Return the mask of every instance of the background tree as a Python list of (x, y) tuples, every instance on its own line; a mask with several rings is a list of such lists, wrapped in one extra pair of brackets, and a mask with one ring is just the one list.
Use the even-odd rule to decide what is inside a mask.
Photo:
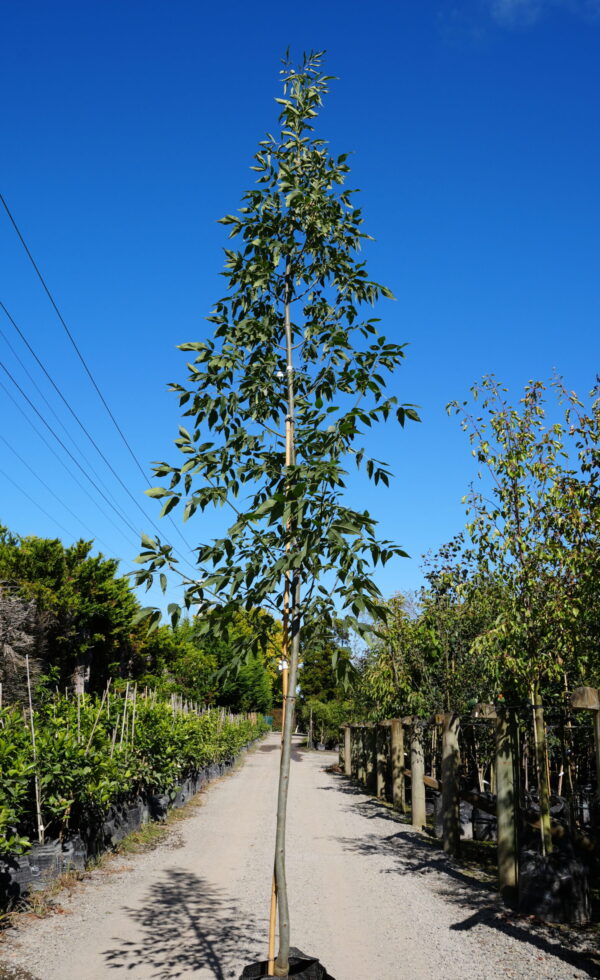
[(72, 683), (79, 691), (87, 687), (99, 689), (104, 686), (109, 675), (129, 657), (131, 627), (139, 606), (127, 578), (118, 576), (118, 561), (91, 555), (92, 542), (80, 540), (67, 548), (57, 539), (44, 539), (33, 536), (20, 538), (1, 527), (0, 532), (0, 581), (10, 585), (14, 591), (24, 598), (30, 600), (41, 625), (37, 632), (41, 655), (47, 664), (58, 669), (58, 679), (61, 685)]
[[(477, 414), (464, 403), (448, 406), (461, 416), (464, 430), (468, 433), (476, 460), (486, 469), (490, 490), (472, 488), (466, 499), (471, 520), (468, 526), (481, 570), (502, 583), (502, 602), (492, 628), (482, 633), (476, 644), (488, 653), (505, 687), (529, 697), (533, 705), (543, 847), (547, 852), (551, 847), (548, 786), (542, 700), (544, 684), (560, 682), (587, 632), (578, 597), (587, 580), (582, 573), (582, 554), (589, 554), (589, 547), (582, 547), (584, 541), (597, 543), (598, 516), (585, 506), (595, 495), (595, 478), (582, 482), (581, 471), (574, 470), (568, 444), (569, 434), (576, 432), (571, 420), (578, 398), (565, 392), (560, 380), (552, 384), (562, 402), (562, 421), (548, 419), (545, 401), (546, 386), (540, 382), (530, 382), (517, 408), (509, 404), (505, 389), (492, 377), (486, 377), (472, 392)], [(580, 430), (580, 449), (592, 470), (598, 470), (593, 427), (587, 421)]]
[[(360, 315), (362, 307), (392, 293), (367, 277), (365, 264), (356, 258), (365, 238), (361, 215), (344, 184), (348, 172), (347, 155), (332, 157), (324, 140), (314, 136), (313, 127), (330, 79), (322, 71), (322, 54), (308, 55), (298, 69), (284, 62), (279, 134), (262, 140), (255, 158), (256, 185), (244, 195), (241, 210), (222, 219), (240, 248), (225, 250), (228, 291), (209, 318), (215, 327), (213, 339), (183, 344), (182, 349), (193, 353), (188, 386), (174, 384), (192, 431), (181, 426), (177, 444), (186, 461), (175, 465), (160, 463), (154, 471), (171, 482), (149, 492), (164, 499), (163, 515), (181, 504), (186, 519), (210, 506), (228, 506), (235, 516), (224, 537), (198, 546), (198, 576), (185, 579), (185, 604), (206, 611), (218, 596), (223, 630), (239, 610), (269, 608), (284, 619), (284, 649), (290, 658), (290, 710), (286, 714), (281, 767), (276, 850), (280, 944), (275, 973), (282, 977), (288, 974), (289, 928), (284, 846), (290, 750), (300, 637), (304, 645), (333, 637), (340, 612), (347, 628), (366, 629), (358, 617), (365, 612), (377, 620), (386, 614), (372, 578), (372, 566), (404, 553), (394, 543), (378, 541), (374, 516), (343, 506), (346, 461), (362, 465), (375, 484), (390, 481), (386, 465), (372, 458), (358, 440), (376, 422), (394, 413), (400, 422), (417, 417), (413, 406), (398, 406), (395, 396), (386, 396), (384, 376), (394, 371), (404, 356), (403, 348), (378, 335), (376, 317)], [(178, 563), (170, 547), (157, 539), (146, 539), (140, 583)], [(264, 625), (258, 622), (250, 650), (266, 643)]]

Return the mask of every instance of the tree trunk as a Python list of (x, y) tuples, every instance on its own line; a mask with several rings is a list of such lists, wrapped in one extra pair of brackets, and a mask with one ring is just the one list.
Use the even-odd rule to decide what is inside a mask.
[(91, 671), (91, 652), (79, 653), (77, 659), (72, 675), (72, 682), (75, 694), (84, 694), (89, 686), (90, 675)]
[[(294, 726), (295, 705), (300, 641), (300, 575), (295, 571), (291, 583), (291, 605), (290, 656), (288, 692), (281, 751), (277, 814), (275, 860), (275, 874), (277, 894), (279, 927), (279, 947), (277, 959), (274, 966), (274, 976), (287, 978), (289, 971), (290, 928), (285, 862), (286, 825), (291, 753), (291, 743)], [(285, 275), (284, 321), (285, 331), (287, 388), (286, 441), (286, 471), (295, 464), (294, 422), (295, 418), (293, 365), (293, 342), (290, 309), (292, 287), (290, 263), (287, 259)], [(290, 585), (288, 573), (286, 595)]]

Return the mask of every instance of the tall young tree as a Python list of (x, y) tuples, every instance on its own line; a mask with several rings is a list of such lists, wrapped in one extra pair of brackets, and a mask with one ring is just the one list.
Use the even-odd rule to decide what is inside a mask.
[[(171, 482), (148, 492), (164, 499), (163, 515), (180, 504), (187, 520), (198, 510), (226, 505), (234, 516), (225, 536), (198, 546), (198, 570), (195, 578), (185, 577), (185, 605), (207, 610), (216, 601), (222, 606), (219, 622), (224, 630), (239, 610), (273, 609), (284, 618), (284, 643), (289, 654), (289, 690), (281, 762), (275, 862), (279, 910), (279, 951), (274, 973), (287, 977), (290, 929), (285, 872), (285, 822), (299, 645), (335, 632), (341, 612), (357, 630), (365, 629), (358, 617), (365, 612), (376, 619), (384, 614), (381, 597), (371, 578), (372, 566), (404, 553), (396, 544), (378, 539), (372, 513), (343, 505), (347, 462), (364, 467), (372, 482), (389, 484), (387, 465), (370, 457), (361, 440), (374, 423), (394, 415), (400, 423), (418, 417), (412, 405), (401, 405), (385, 392), (385, 375), (394, 371), (404, 356), (403, 347), (379, 336), (376, 317), (360, 312), (383, 297), (393, 298), (389, 290), (370, 279), (358, 254), (366, 236), (351, 191), (343, 187), (348, 173), (347, 154), (332, 156), (325, 141), (315, 135), (313, 127), (331, 78), (322, 72), (322, 53), (311, 53), (298, 68), (284, 61), (279, 133), (262, 139), (255, 157), (256, 185), (244, 195), (240, 210), (221, 219), (239, 246), (225, 250), (228, 291), (208, 319), (215, 325), (213, 339), (183, 344), (181, 348), (194, 354), (187, 385), (173, 384), (190, 423), (176, 441), (185, 461), (178, 464), (160, 463), (154, 471)], [(146, 539), (140, 582), (178, 564), (171, 547), (156, 539)], [(262, 641), (260, 616), (256, 618), (256, 644)]]

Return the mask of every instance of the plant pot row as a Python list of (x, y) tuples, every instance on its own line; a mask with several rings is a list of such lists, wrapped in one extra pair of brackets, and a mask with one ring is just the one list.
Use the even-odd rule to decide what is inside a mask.
[[(33, 844), (26, 854), (0, 854), (0, 908), (11, 908), (29, 893), (42, 890), (63, 873), (72, 870), (84, 870), (89, 858), (114, 848), (127, 836), (151, 821), (163, 821), (170, 809), (182, 807), (209, 782), (218, 778), (231, 769), (236, 759), (232, 758), (218, 763), (212, 763), (193, 773), (167, 793), (148, 793), (135, 797), (126, 797), (114, 803), (100, 822), (90, 814), (88, 820), (82, 820), (79, 832), (62, 839)], [(250, 748), (250, 743), (241, 749), (241, 753)]]

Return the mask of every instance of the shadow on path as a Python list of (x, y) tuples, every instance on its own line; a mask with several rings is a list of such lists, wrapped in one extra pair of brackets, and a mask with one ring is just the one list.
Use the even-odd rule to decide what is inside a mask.
[(381, 873), (419, 876), (427, 879), (432, 891), (446, 901), (469, 913), (466, 918), (449, 926), (452, 931), (467, 931), (478, 926), (489, 927), (585, 973), (591, 977), (600, 978), (600, 957), (596, 948), (597, 933), (595, 929), (577, 930), (551, 926), (505, 909), (492, 883), (478, 880), (462, 870), (460, 864), (446, 857), (437, 842), (410, 829), (400, 815), (375, 799), (366, 796), (363, 790), (343, 777), (336, 777), (335, 785), (322, 788), (340, 792), (354, 798), (350, 807), (367, 821), (383, 821), (399, 829), (386, 837), (371, 831), (372, 824), (365, 822), (365, 832), (358, 838), (335, 838), (346, 851), (367, 856), (383, 856), (388, 860)]
[(203, 969), (216, 980), (224, 980), (240, 973), (245, 963), (255, 957), (257, 939), (260, 935), (256, 921), (243, 918), (235, 902), (201, 878), (183, 869), (173, 869), (166, 872), (150, 889), (140, 909), (123, 908), (123, 913), (137, 924), (139, 932), (137, 941), (122, 939), (115, 948), (104, 952), (107, 968), (130, 970), (143, 965), (147, 975), (165, 980)]

